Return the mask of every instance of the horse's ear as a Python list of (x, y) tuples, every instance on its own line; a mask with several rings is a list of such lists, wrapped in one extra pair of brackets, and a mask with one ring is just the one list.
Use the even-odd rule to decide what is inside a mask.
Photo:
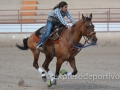
[(85, 18), (83, 14), (82, 15), (82, 20), (86, 19)]
[(92, 19), (92, 12), (89, 17)]

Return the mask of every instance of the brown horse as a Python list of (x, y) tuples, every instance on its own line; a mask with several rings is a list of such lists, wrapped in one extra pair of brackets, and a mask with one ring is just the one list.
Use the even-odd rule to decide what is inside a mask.
[[(56, 68), (55, 76), (53, 73), (52, 73), (48, 67), (50, 63), (53, 59), (52, 54), (52, 46), (47, 46), (46, 44), (46, 47), (47, 51), (43, 50), (40, 51), (40, 52), (36, 53), (36, 47), (37, 43), (33, 41), (33, 37), (35, 34), (35, 32), (31, 34), (29, 38), (23, 40), (24, 45), (23, 47), (18, 45), (17, 43), (17, 46), (18, 48), (23, 50), (27, 50), (28, 48), (32, 51), (34, 58), (33, 66), (39, 71), (42, 76), (43, 79), (46, 80), (46, 76), (44, 71), (40, 68), (38, 64), (38, 60), (40, 53), (41, 52), (43, 52), (45, 54), (46, 58), (42, 66), (47, 72), (51, 79), (52, 80), (48, 81), (48, 86), (50, 86), (56, 84), (56, 79), (55, 79), (59, 74), (61, 66), (63, 62), (68, 61), (73, 69), (73, 70), (72, 74), (71, 72), (67, 72), (66, 70), (61, 70), (61, 72), (63, 75), (67, 75), (68, 76), (77, 74), (77, 70), (75, 62), (75, 57), (78, 53), (79, 51), (80, 53), (81, 48), (78, 46), (80, 41), (82, 37), (83, 36), (84, 36), (88, 39), (91, 40), (91, 44), (96, 44), (97, 41), (96, 34), (94, 31), (94, 24), (93, 26), (91, 19), (92, 21), (92, 14), (89, 15), (89, 17), (85, 17), (82, 13), (82, 20), (78, 21), (72, 28), (71, 26), (71, 30), (66, 29), (61, 37), (60, 35), (59, 38), (59, 43), (54, 45), (55, 49), (55, 57), (57, 57)], [(46, 43), (43, 43), (43, 46), (45, 46), (44, 44)]]

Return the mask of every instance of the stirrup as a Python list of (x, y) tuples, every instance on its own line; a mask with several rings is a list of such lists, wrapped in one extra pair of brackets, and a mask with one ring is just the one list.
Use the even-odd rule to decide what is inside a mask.
[(42, 48), (44, 47), (42, 47), (37, 48), (41, 51), (45, 50)]
[(40, 51), (44, 51), (43, 47), (37, 47), (35, 52), (38, 54)]

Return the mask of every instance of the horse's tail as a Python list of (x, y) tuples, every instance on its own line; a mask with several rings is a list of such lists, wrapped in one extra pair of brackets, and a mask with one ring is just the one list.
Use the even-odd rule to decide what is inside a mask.
[(26, 39), (23, 39), (23, 46), (21, 46), (17, 44), (16, 43), (16, 47), (17, 47), (22, 50), (28, 50), (28, 45), (27, 44), (28, 38), (24, 38)]

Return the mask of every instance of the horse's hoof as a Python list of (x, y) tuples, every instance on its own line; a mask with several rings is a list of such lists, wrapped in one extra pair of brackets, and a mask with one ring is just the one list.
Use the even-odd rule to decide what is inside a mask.
[(56, 79), (55, 79), (52, 81), (51, 82), (52, 85), (56, 85), (57, 83)]
[(67, 72), (65, 69), (64, 69), (59, 72), (63, 75), (68, 73)]
[(47, 82), (47, 86), (50, 87), (52, 86), (51, 81), (49, 79)]
[(46, 76), (43, 76), (42, 79), (45, 83), (47, 80)]
[(41, 51), (44, 51), (43, 47), (39, 47), (40, 52)]

